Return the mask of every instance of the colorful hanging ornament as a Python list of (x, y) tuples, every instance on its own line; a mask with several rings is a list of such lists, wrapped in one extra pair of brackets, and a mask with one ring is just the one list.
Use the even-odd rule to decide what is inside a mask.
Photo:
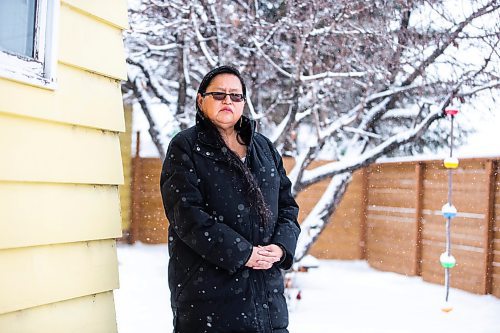
[(440, 259), (441, 266), (444, 268), (453, 268), (456, 264), (456, 260), (453, 255), (449, 255), (445, 252), (441, 254)]
[(441, 309), (442, 311), (447, 313), (453, 310), (453, 308), (449, 302), (445, 302), (442, 306)]
[(450, 169), (454, 169), (458, 168), (459, 164), (459, 160), (457, 158), (451, 157), (449, 157), (444, 159), (444, 164), (445, 168)]
[(459, 110), (457, 109), (446, 109), (445, 112), (448, 115), (454, 116), (458, 114)]
[(452, 205), (450, 203), (446, 203), (442, 208), (442, 214), (446, 219), (450, 219), (455, 217), (457, 213), (457, 209)]
[(454, 117), (459, 113), (458, 109), (448, 109), (444, 111), (450, 118), (451, 122), (450, 141), (450, 156), (444, 159), (444, 165), (447, 170), (448, 168), (448, 201), (442, 208), (442, 214), (446, 221), (446, 251), (440, 255), (440, 262), (445, 271), (445, 288), (446, 290), (445, 303), (440, 309), (445, 312), (450, 312), (453, 308), (449, 302), (450, 274), (450, 269), (456, 266), (456, 260), (451, 253), (451, 221), (457, 214), (457, 210), (452, 203), (452, 170), (458, 168), (459, 162), (457, 158), (453, 157), (453, 125)]

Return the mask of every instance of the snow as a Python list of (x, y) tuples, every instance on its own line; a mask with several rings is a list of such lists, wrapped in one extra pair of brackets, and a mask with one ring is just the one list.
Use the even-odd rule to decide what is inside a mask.
[(311, 268), (315, 267), (319, 267), (320, 263), (318, 259), (311, 255), (306, 255), (298, 262), (297, 262), (294, 264), (296, 268), (302, 267)]
[(146, 332), (150, 333), (161, 332), (172, 332), (172, 316), (169, 299), (170, 295), (167, 282), (168, 251), (166, 244), (156, 245), (147, 245), (138, 243), (133, 246), (118, 244), (117, 248), (119, 267), (120, 289), (114, 291), (118, 329), (118, 333), (135, 333)]
[(393, 273), (376, 271), (363, 261), (348, 261), (320, 260), (321, 265), (319, 269), (312, 269), (307, 273), (297, 273), (296, 284), (302, 288), (301, 299), (291, 316), (291, 333), (295, 332), (390, 333), (450, 332), (457, 333), (491, 333), (500, 331), (500, 300), (490, 295), (482, 296), (455, 289), (451, 289), (450, 300), (454, 309), (449, 313), (441, 312), (441, 306), (444, 301), (444, 287), (424, 282), (418, 277), (409, 277)]
[[(363, 261), (319, 260), (319, 268), (310, 269), (308, 273), (297, 273), (293, 286), (301, 290), (301, 300), (297, 302), (290, 314), (290, 333), (320, 333), (330, 332), (353, 333), (427, 333), (441, 332), (464, 333), (500, 333), (500, 299), (490, 295), (477, 295), (451, 288), (450, 300), (454, 309), (449, 313), (445, 313), (440, 310), (444, 300), (444, 286), (426, 283), (419, 277), (410, 277), (393, 273), (377, 271)], [(133, 246), (118, 244), (118, 254), (121, 289), (115, 290), (118, 333), (137, 333), (142, 332), (155, 333), (172, 332), (172, 319), (167, 281), (167, 269), (168, 257), (166, 244), (156, 245), (137, 244)]]

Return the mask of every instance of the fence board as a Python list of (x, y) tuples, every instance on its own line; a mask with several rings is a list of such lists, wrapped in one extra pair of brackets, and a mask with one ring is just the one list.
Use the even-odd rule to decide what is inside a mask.
[(496, 159), (496, 168), (494, 171), (494, 200), (493, 227), (492, 225), (493, 233), (493, 247), (492, 266), (492, 270), (491, 293), (496, 296), (500, 298), (500, 164)]
[(378, 188), (382, 189), (387, 188), (393, 189), (395, 188), (405, 190), (414, 190), (415, 184), (415, 179), (407, 178), (409, 179), (405, 179), (397, 178), (399, 179), (384, 178), (380, 178), (376, 179), (370, 178), (370, 188), (375, 189), (373, 188)]
[[(469, 228), (470, 230), (474, 230), (479, 233), (479, 229), (484, 227), (484, 214), (471, 213), (465, 212), (459, 212), (456, 217), (452, 221), (452, 228)], [(446, 221), (442, 215), (440, 211), (432, 214), (428, 214), (427, 211), (424, 211), (424, 220), (426, 224), (431, 225), (440, 225), (444, 226)]]
[[(459, 212), (460, 213), (465, 212), (479, 214), (479, 213), (484, 214), (484, 210), (481, 210), (481, 207), (484, 207), (484, 199), (487, 192), (479, 192), (475, 191), (467, 193), (468, 192), (459, 193), (453, 190), (452, 197), (452, 202)], [(425, 210), (431, 210), (435, 213), (440, 213), (442, 207), (447, 201), (447, 191), (443, 190), (441, 191), (430, 189), (424, 189), (425, 193), (423, 202), (425, 215)], [(470, 193), (476, 193), (472, 197)]]
[(371, 266), (380, 270), (394, 272), (407, 275), (412, 275), (413, 271), (413, 265), (411, 261), (407, 260), (408, 256), (394, 256), (388, 255), (383, 252), (374, 251), (370, 250), (368, 254), (367, 261)]
[[(353, 180), (349, 185), (346, 191), (345, 196), (336, 211), (331, 218), (331, 223), (324, 231), (322, 235), (314, 245), (311, 250), (311, 254), (319, 258), (332, 259), (360, 259), (362, 256), (362, 249), (359, 245), (363, 237), (361, 228), (363, 209), (363, 202), (357, 197), (361, 190), (362, 180), (362, 171), (353, 174)], [(316, 202), (318, 197), (310, 203), (310, 210)], [(303, 202), (298, 201), (301, 211)], [(306, 216), (304, 210), (300, 217)]]
[(410, 191), (398, 191), (394, 189), (370, 189), (369, 191), (368, 204), (369, 206), (373, 205), (378, 206), (407, 207), (415, 207), (415, 194)]
[(412, 250), (414, 248), (415, 244), (413, 240), (403, 241), (398, 241), (394, 238), (389, 237), (381, 241), (376, 241), (372, 240), (368, 241), (370, 251), (370, 255), (375, 253), (382, 254), (389, 256), (400, 257), (407, 257), (413, 253)]

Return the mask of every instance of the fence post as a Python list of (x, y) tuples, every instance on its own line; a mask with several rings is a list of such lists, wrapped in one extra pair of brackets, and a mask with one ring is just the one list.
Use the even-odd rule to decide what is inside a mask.
[(495, 198), (497, 165), (497, 161), (493, 160), (488, 160), (486, 163), (486, 171), (488, 183), (487, 196), (486, 205), (487, 203), (486, 212), (486, 227), (484, 231), (485, 249), (485, 275), (484, 273), (485, 280), (485, 284), (484, 294), (491, 294), (492, 290), (493, 259), (494, 226), (495, 218)]
[(362, 182), (361, 189), (362, 205), (360, 226), (361, 230), (360, 251), (360, 259), (366, 260), (367, 258), (367, 207), (368, 203), (369, 187), (368, 189), (369, 183), (368, 178), (370, 166), (368, 166), (363, 169), (362, 174)]
[(140, 155), (140, 131), (137, 131), (136, 136), (136, 151), (135, 156), (132, 162), (132, 203), (131, 207), (132, 215), (131, 223), (129, 232), (128, 243), (133, 244), (138, 240), (139, 236), (139, 226), (141, 218), (141, 202), (140, 197), (141, 193), (142, 169)]
[(415, 166), (416, 180), (416, 194), (415, 198), (416, 202), (415, 209), (415, 231), (416, 239), (415, 248), (414, 267), (413, 271), (416, 276), (420, 276), (422, 267), (422, 230), (423, 226), (422, 222), (423, 198), (423, 187), (425, 164), (422, 162), (417, 162)]

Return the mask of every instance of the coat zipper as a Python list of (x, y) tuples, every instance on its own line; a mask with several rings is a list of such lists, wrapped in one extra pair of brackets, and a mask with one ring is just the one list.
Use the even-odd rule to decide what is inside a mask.
[[(269, 332), (273, 332), (273, 328), (270, 313), (268, 298), (270, 297), (269, 292), (265, 283), (264, 272), (265, 271), (260, 271), (258, 275), (260, 276), (260, 278), (265, 294), (266, 299), (264, 304), (268, 305), (267, 306), (265, 309), (265, 313), (266, 313), (269, 325)], [(264, 332), (266, 332), (265, 329)]]
[[(254, 309), (255, 312), (258, 332), (262, 332), (262, 328), (260, 324), (260, 321), (258, 317), (258, 312), (257, 307), (255, 303), (256, 299), (256, 288), (254, 284), (254, 280), (253, 278), (254, 274), (252, 274), (250, 284), (250, 286), (252, 294), (252, 302)], [(250, 233), (251, 237), (250, 241), (253, 247), (254, 241), (253, 228)], [(251, 214), (249, 214), (249, 218), (252, 226), (253, 221), (252, 220)], [(256, 271), (254, 269), (254, 273), (258, 275)], [(252, 250), (253, 252), (253, 248), (252, 247)]]
[[(266, 286), (263, 274), (265, 273), (257, 270), (256, 273), (258, 281), (256, 282), (261, 284), (263, 288), (265, 297), (264, 302), (261, 306), (264, 304), (268, 305), (264, 312), (266, 314), (267, 320), (269, 324), (269, 332), (273, 331), (271, 319), (270, 314), (269, 305), (266, 299), (270, 296)], [(245, 158), (245, 162), (246, 166), (250, 169), (249, 157), (251, 152), (252, 146), (252, 141), (247, 149), (246, 157)], [(254, 241), (254, 234), (252, 229), (251, 235), (252, 239), (251, 238), (252, 245)], [(251, 285), (254, 296), (256, 292), (252, 281)], [(268, 332), (265, 328), (261, 326), (262, 332), (266, 333)], [(254, 305), (257, 315), (258, 311), (254, 301)], [(250, 215), (252, 226), (254, 222)], [(258, 320), (258, 324), (260, 327), (260, 320)]]

